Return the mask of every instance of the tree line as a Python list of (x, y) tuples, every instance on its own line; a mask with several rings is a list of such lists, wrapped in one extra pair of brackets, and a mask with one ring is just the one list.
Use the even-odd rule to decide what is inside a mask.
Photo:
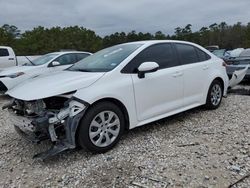
[(161, 40), (165, 39), (174, 40), (183, 40), (197, 43), (203, 46), (218, 45), (222, 48), (227, 49), (232, 49), (240, 47), (246, 48), (250, 48), (250, 23), (246, 24), (243, 24), (239, 22), (233, 25), (229, 25), (222, 21), (220, 24), (215, 23), (207, 27), (203, 27), (197, 31), (192, 31), (192, 25), (188, 24), (184, 27), (176, 27), (173, 35), (167, 35), (160, 31), (153, 34), (133, 31), (127, 33), (123, 32), (118, 32), (102, 37), (98, 36), (94, 31), (79, 26), (67, 27), (57, 27), (47, 28), (40, 26), (32, 29), (23, 33), (15, 26), (6, 24), (0, 27), (0, 45), (11, 46), (15, 51), (17, 55), (30, 55), (45, 54), (49, 52), (58, 51), (64, 49), (71, 49), (84, 51), (95, 52), (103, 48), (117, 44), (127, 42), (146, 40)]

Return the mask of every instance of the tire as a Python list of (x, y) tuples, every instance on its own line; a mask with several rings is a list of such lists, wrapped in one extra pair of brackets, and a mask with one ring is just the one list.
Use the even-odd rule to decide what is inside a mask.
[(123, 114), (121, 110), (118, 106), (111, 102), (100, 102), (90, 108), (86, 113), (80, 122), (77, 136), (78, 144), (83, 148), (95, 153), (103, 153), (109, 150), (115, 146), (123, 133), (125, 126), (125, 119)]
[(207, 96), (205, 107), (205, 108), (210, 110), (217, 109), (220, 105), (222, 100), (223, 94), (223, 90), (222, 83), (218, 80), (214, 80), (210, 86)]

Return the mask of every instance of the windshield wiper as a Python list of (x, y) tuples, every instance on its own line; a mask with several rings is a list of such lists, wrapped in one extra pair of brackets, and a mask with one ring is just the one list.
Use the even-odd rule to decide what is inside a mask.
[(33, 65), (35, 65), (27, 56), (23, 56)]

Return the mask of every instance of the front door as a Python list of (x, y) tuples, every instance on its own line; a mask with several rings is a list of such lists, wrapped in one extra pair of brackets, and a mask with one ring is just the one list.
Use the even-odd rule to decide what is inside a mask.
[[(137, 114), (138, 120), (141, 121), (147, 120), (151, 118), (165, 114), (181, 108), (183, 101), (183, 72), (181, 66), (180, 67), (171, 43), (163, 43), (150, 46), (137, 55), (124, 69), (132, 73), (131, 75), (134, 87), (134, 92), (136, 104)], [(136, 73), (137, 68), (144, 62), (155, 62), (159, 64), (159, 70), (155, 72), (151, 73), (147, 73), (144, 78), (140, 79)]]

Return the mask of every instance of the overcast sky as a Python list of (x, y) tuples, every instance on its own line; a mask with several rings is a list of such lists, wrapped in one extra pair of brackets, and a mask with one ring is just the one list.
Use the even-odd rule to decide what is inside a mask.
[(203, 26), (208, 26), (213, 23), (218, 22), (225, 21), (229, 24), (233, 24), (239, 22), (246, 23), (250, 22), (250, 0), (163, 0), (0, 0), (0, 25), (7, 24), (15, 25), (23, 31), (28, 30), (40, 25), (45, 27), (62, 26), (70, 26), (79, 25), (93, 30), (98, 34), (102, 36), (116, 32), (124, 31), (127, 32), (132, 30), (155, 33), (160, 30), (166, 34), (173, 34), (174, 30), (177, 26), (183, 27), (189, 23), (193, 25), (193, 30), (197, 30)]

